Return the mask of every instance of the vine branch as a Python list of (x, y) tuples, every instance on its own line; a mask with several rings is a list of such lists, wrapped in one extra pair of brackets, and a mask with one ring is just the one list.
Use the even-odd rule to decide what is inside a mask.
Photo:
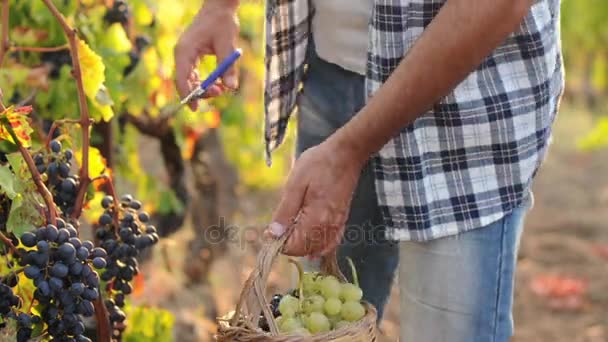
[(9, 238), (1, 232), (0, 233), (0, 240), (7, 246), (11, 249), (12, 252), (18, 255), (19, 255), (19, 253), (17, 249)]
[(81, 214), (87, 189), (91, 181), (89, 174), (89, 157), (90, 131), (91, 121), (86, 97), (83, 84), (81, 68), (79, 60), (78, 42), (77, 31), (69, 25), (65, 18), (57, 9), (51, 0), (42, 0), (47, 7), (60, 24), (69, 42), (70, 52), (73, 67), (72, 71), (72, 75), (76, 81), (80, 111), (80, 123), (82, 131), (82, 164), (80, 170), (80, 178), (81, 184), (78, 192), (75, 206), (71, 218), (78, 218)]
[(2, 9), (1, 26), (2, 34), (0, 44), (0, 66), (3, 64), (4, 58), (10, 47), (9, 36), (9, 0), (2, 0)]
[[(21, 143), (14, 131), (9, 121), (4, 116), (0, 121), (0, 122), (7, 130), (21, 154), (29, 170), (36, 187), (39, 193), (42, 197), (48, 209), (48, 221), (56, 225), (57, 210), (52, 195), (42, 180), (42, 178), (29, 152)], [(0, 103), (0, 109), (3, 110), (5, 109), (4, 105)]]

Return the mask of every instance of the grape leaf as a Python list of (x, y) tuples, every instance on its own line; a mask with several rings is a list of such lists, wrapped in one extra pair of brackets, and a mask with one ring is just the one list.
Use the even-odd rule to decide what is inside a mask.
[(24, 232), (34, 229), (38, 225), (42, 224), (43, 218), (32, 201), (25, 198), (22, 194), (17, 194), (12, 200), (11, 210), (6, 225), (8, 230), (19, 236)]
[(13, 198), (17, 195), (17, 191), (15, 189), (15, 181), (17, 180), (15, 176), (7, 165), (3, 166), (0, 166), (0, 191), (6, 194), (9, 198)]
[(128, 315), (130, 324), (128, 325), (123, 337), (123, 341), (128, 342), (142, 342), (165, 341), (170, 342), (174, 340), (172, 332), (175, 319), (169, 311), (163, 309), (151, 307), (136, 307), (129, 304), (125, 309), (125, 313)]
[[(8, 120), (12, 129), (12, 130), (19, 141), (24, 147), (31, 147), (31, 139), (30, 135), (33, 131), (29, 124), (27, 114), (29, 114), (32, 110), (31, 106), (17, 108), (11, 107), (6, 108), (6, 110), (0, 114), (0, 118)], [(9, 129), (3, 123), (0, 127), (0, 140), (3, 140), (15, 143), (15, 142)]]
[(89, 98), (94, 99), (105, 79), (104, 70), (105, 72), (105, 67), (100, 56), (96, 53), (83, 41), (79, 39), (78, 44), (79, 60), (82, 73), (83, 84), (85, 93)]
[[(34, 185), (23, 159), (19, 153), (6, 155), (9, 161), (9, 165), (0, 166), (0, 190), (8, 196), (12, 201), (11, 209), (8, 216), (7, 225), (8, 230), (13, 232), (18, 235), (35, 227), (35, 225), (42, 223), (43, 218), (38, 209), (38, 203), (42, 202), (40, 196), (36, 193)], [(10, 170), (10, 165), (16, 173)]]
[[(94, 147), (89, 147), (89, 177), (93, 178), (99, 176), (103, 174), (106, 168), (106, 164), (105, 160), (98, 149)], [(82, 153), (80, 150), (75, 152), (75, 157), (79, 164), (82, 165)]]
[(92, 118), (97, 121), (102, 120), (109, 121), (113, 115), (111, 108), (108, 104), (108, 100), (109, 96), (105, 96), (103, 92), (107, 91), (103, 85), (105, 78), (105, 66), (101, 57), (96, 53), (83, 41), (79, 39), (79, 59), (81, 67), (84, 91), (87, 96), (94, 104), (100, 115), (92, 115)]

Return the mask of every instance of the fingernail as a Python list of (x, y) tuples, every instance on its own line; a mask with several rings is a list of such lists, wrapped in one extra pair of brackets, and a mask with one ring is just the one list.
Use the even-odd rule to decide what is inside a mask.
[(225, 79), (225, 85), (230, 88), (232, 89), (236, 89), (238, 85), (238, 81), (236, 77), (231, 75), (232, 76), (227, 76)]
[(282, 224), (275, 222), (274, 222), (270, 224), (268, 228), (271, 233), (276, 237), (278, 237), (282, 236), (285, 232), (285, 228)]

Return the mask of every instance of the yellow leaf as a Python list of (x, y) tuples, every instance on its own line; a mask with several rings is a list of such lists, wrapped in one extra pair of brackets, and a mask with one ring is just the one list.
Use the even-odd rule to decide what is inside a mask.
[(100, 191), (96, 191), (93, 198), (88, 202), (86, 210), (83, 211), (83, 215), (89, 223), (97, 223), (98, 218), (103, 214), (104, 210), (101, 205), (102, 198), (106, 195)]
[[(30, 106), (15, 108), (11, 106), (1, 113), (0, 117), (9, 121), (12, 130), (23, 147), (31, 147), (31, 139), (30, 135), (33, 131), (29, 124), (27, 115), (32, 111), (32, 107)], [(6, 140), (12, 143), (15, 143), (8, 129), (3, 123), (0, 127), (0, 140)]]
[(105, 67), (100, 56), (93, 51), (84, 41), (80, 40), (78, 42), (79, 61), (81, 68), (83, 84), (85, 93), (91, 100), (95, 100), (95, 98), (102, 85), (105, 80)]
[[(106, 163), (100, 152), (97, 148), (93, 147), (89, 147), (89, 168), (88, 166), (89, 172), (89, 177), (93, 178), (102, 175), (106, 168)], [(80, 150), (75, 153), (75, 156), (80, 166), (82, 166), (82, 154)]]

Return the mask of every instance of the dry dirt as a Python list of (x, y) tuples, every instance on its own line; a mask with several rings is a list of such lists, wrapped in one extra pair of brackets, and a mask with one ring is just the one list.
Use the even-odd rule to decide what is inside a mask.
[[(521, 248), (517, 274), (514, 315), (516, 327), (514, 342), (608, 342), (608, 249), (601, 253), (600, 246), (608, 246), (608, 148), (601, 151), (582, 153), (576, 146), (577, 139), (593, 125), (590, 115), (565, 110), (560, 115), (555, 131), (555, 140), (547, 160), (535, 183), (535, 205), (527, 220)], [(243, 239), (233, 244), (231, 253), (216, 262), (208, 285), (184, 286), (180, 269), (183, 262), (182, 254), (184, 242), (195, 233), (186, 228), (162, 244), (155, 256), (156, 260), (150, 267), (143, 293), (136, 298), (137, 302), (162, 306), (176, 314), (176, 342), (207, 341), (215, 328), (213, 321), (205, 318), (211, 307), (210, 302), (215, 301), (219, 315), (232, 310), (242, 285), (255, 260), (256, 247)], [(275, 193), (246, 193), (241, 195), (239, 214), (235, 221), (255, 232), (267, 219), (276, 198)], [(561, 282), (564, 298), (557, 294), (548, 299), (533, 291), (535, 280), (546, 275), (569, 277), (586, 282), (589, 286), (580, 293)], [(385, 320), (382, 325), (382, 341), (397, 341), (398, 323), (398, 289), (394, 287)], [(290, 268), (282, 259), (276, 266), (269, 283), (271, 291), (287, 288)]]

